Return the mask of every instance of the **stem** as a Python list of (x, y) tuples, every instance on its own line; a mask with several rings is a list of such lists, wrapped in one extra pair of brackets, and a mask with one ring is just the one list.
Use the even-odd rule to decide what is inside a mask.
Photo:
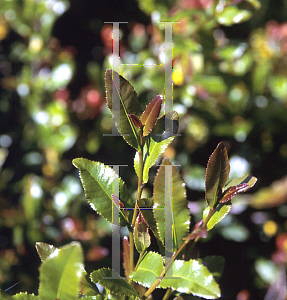
[[(168, 270), (174, 261), (177, 256), (186, 245), (189, 241), (190, 240), (185, 240), (178, 250), (172, 256), (168, 262), (165, 268), (161, 273), (159, 277), (144, 295), (142, 298), (143, 300), (147, 298), (154, 290), (160, 283), (163, 278), (164, 274), (165, 274), (165, 270)], [(215, 209), (216, 208), (211, 207), (209, 213), (202, 226), (206, 226), (213, 213)], [(194, 242), (193, 240), (192, 249), (201, 237), (199, 236), (195, 238)]]
[(134, 246), (133, 233), (133, 229), (135, 225), (137, 215), (138, 205), (138, 201), (140, 198), (142, 193), (143, 183), (143, 150), (144, 142), (142, 134), (142, 132), (140, 129), (140, 134), (141, 148), (139, 152), (138, 151), (139, 157), (139, 165), (138, 184), (137, 193), (135, 207), (133, 215), (131, 230), (129, 231), (130, 241), (130, 270), (133, 271), (134, 269), (134, 263), (133, 259), (134, 255)]

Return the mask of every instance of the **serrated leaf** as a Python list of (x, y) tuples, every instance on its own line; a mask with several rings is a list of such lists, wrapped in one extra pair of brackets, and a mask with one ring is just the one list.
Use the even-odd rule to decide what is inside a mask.
[[(139, 134), (136, 128), (130, 118), (128, 114), (136, 115), (139, 119), (143, 111), (138, 99), (137, 95), (133, 87), (127, 80), (117, 73), (112, 71), (113, 70), (107, 69), (105, 78), (106, 86), (106, 97), (108, 108), (112, 111), (113, 120), (117, 115), (115, 125), (119, 132), (123, 137), (127, 143), (139, 151), (140, 149), (140, 145)], [(119, 100), (119, 112), (112, 108), (112, 98), (114, 92)], [(113, 78), (119, 78), (120, 84), (120, 90), (119, 90), (117, 82), (113, 82)], [(120, 122), (117, 121), (120, 120)]]
[(156, 221), (154, 217), (153, 210), (153, 205), (154, 203), (152, 198), (142, 198), (144, 199), (139, 199), (138, 204), (139, 207), (144, 219), (153, 233), (157, 240), (158, 246), (159, 244), (160, 251), (162, 254), (165, 253), (164, 247), (161, 241), (158, 231)]
[(36, 248), (40, 258), (42, 262), (46, 260), (50, 255), (57, 251), (59, 251), (60, 250), (52, 245), (47, 244), (42, 242), (37, 242), (36, 244)]
[[(85, 191), (86, 197), (88, 201), (92, 208), (108, 221), (111, 223), (113, 222), (113, 207), (114, 203), (113, 194), (113, 185), (115, 181), (119, 183), (120, 196), (120, 200), (124, 205), (125, 208), (134, 208), (134, 204), (130, 194), (124, 182), (117, 174), (113, 169), (99, 162), (91, 161), (87, 159), (83, 158), (77, 158), (73, 160), (73, 165), (80, 170), (80, 177)], [(119, 209), (120, 219), (120, 226), (126, 226), (125, 217), (123, 211)], [(130, 222), (131, 222), (133, 211), (131, 210), (125, 210), (128, 217)]]
[(228, 156), (227, 151), (223, 143), (220, 142), (210, 157), (207, 165), (205, 179), (205, 198), (209, 206), (213, 207), (217, 203), (217, 199), (219, 195), (222, 191), (225, 185), (229, 178), (230, 166), (228, 160)]
[(40, 272), (40, 277), (39, 296), (41, 300), (56, 300), (54, 299), (69, 300), (78, 299), (79, 287), (80, 283), (80, 279), (84, 270), (83, 261), (83, 253), (82, 248), (80, 243), (77, 242), (73, 242), (61, 248), (60, 247), (58, 252), (55, 252), (47, 258), (41, 265), (39, 270)]
[[(165, 241), (165, 217), (166, 213), (165, 202), (166, 196), (165, 194), (166, 190), (171, 192), (171, 197), (172, 201), (170, 209), (171, 211), (173, 223), (172, 229), (173, 249), (169, 249), (167, 250), (176, 252), (183, 242), (183, 240), (188, 234), (190, 219), (189, 209), (187, 207), (187, 201), (186, 196), (185, 185), (181, 176), (179, 172), (176, 167), (172, 165), (168, 158), (165, 158), (162, 163), (158, 171), (154, 181), (154, 193), (153, 197), (154, 201), (153, 211), (161, 241)], [(166, 186), (166, 168), (171, 168), (172, 174), (172, 186)]]
[(164, 269), (164, 262), (163, 258), (160, 254), (153, 252), (147, 252), (146, 254), (140, 263), (136, 271), (130, 275), (130, 278), (134, 281), (148, 288), (152, 286), (152, 285), (160, 275)]
[[(94, 283), (98, 283), (108, 290), (112, 293), (117, 295), (121, 295), (134, 296), (139, 297), (138, 295), (132, 286), (125, 280), (121, 278), (119, 274), (117, 274), (114, 270), (107, 268), (102, 268), (91, 273), (91, 279)], [(104, 279), (106, 276), (106, 278), (110, 277), (112, 279)]]
[(150, 236), (148, 230), (148, 226), (146, 222), (145, 222), (141, 213), (140, 211), (137, 218), (134, 229), (134, 233), (133, 235), (136, 248), (139, 253), (141, 253), (150, 246), (151, 242)]
[(152, 130), (158, 118), (160, 112), (163, 99), (163, 97), (162, 95), (158, 95), (147, 105), (145, 110), (141, 116), (141, 121), (143, 125), (145, 125), (143, 133), (143, 136), (147, 136)]
[(169, 287), (182, 293), (191, 293), (194, 295), (208, 299), (216, 299), (221, 296), (219, 287), (209, 270), (202, 264), (201, 264), (196, 260), (182, 261), (184, 260), (175, 260), (172, 265), (172, 278), (165, 278), (160, 282), (160, 287), (165, 288), (169, 288)]
[[(159, 155), (163, 153), (171, 142), (172, 142), (178, 130), (178, 115), (176, 111), (168, 113), (160, 118), (158, 120), (155, 126), (150, 134), (147, 138), (147, 140), (144, 146), (143, 153), (144, 166), (143, 175), (143, 183), (148, 182), (148, 176), (149, 170), (155, 163)], [(173, 128), (173, 133), (165, 131), (165, 119), (172, 120)], [(134, 161), (134, 166), (137, 176), (139, 173), (139, 156), (137, 151)]]
[[(230, 203), (229, 205), (225, 204), (218, 204), (214, 212), (209, 220), (207, 224), (207, 230), (209, 231), (227, 215), (231, 209), (232, 205)], [(203, 212), (203, 220), (205, 221), (208, 215), (211, 208), (210, 206), (207, 206)]]
[[(35, 294), (27, 294), (26, 292), (24, 293), (20, 293), (12, 296), (11, 299), (20, 300), (38, 300), (40, 299), (39, 296), (33, 295)], [(9, 298), (2, 298), (1, 296), (1, 300), (4, 300)]]

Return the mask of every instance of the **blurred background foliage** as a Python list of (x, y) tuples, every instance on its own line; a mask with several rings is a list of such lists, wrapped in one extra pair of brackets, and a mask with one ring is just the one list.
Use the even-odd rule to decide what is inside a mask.
[[(236, 196), (230, 215), (221, 222), (198, 247), (198, 256), (223, 255), (227, 261), (221, 282), (222, 299), (246, 300), (251, 299), (286, 299), (287, 227), (287, 70), (287, 0), (140, 0), (136, 1), (48, 0), (2, 0), (0, 10), (0, 253), (0, 288), (4, 290), (19, 282), (9, 293), (24, 291), (37, 293), (39, 260), (35, 248), (35, 242), (46, 242), (59, 246), (74, 240), (80, 240), (85, 250), (87, 271), (110, 265), (111, 228), (87, 205), (77, 172), (70, 162), (73, 158), (84, 157), (108, 164), (121, 164), (121, 175), (133, 192), (137, 182), (133, 168), (134, 151), (120, 137), (102, 136), (113, 131), (110, 113), (105, 104), (104, 71), (112, 65), (112, 21), (127, 22), (120, 24), (121, 38), (120, 42), (121, 74), (133, 83), (143, 107), (158, 93), (164, 94), (164, 24), (158, 21), (173, 21), (173, 71), (173, 106), (180, 116), (180, 134), (164, 154), (180, 167), (185, 182), (193, 224), (201, 218), (204, 207), (204, 177), (207, 160), (219, 141), (224, 141), (228, 148), (231, 167), (231, 177), (238, 177), (250, 173), (259, 179), (251, 194)], [(152, 195), (152, 186), (149, 182), (145, 190), (146, 195)], [(156, 172), (154, 167), (150, 181)]]

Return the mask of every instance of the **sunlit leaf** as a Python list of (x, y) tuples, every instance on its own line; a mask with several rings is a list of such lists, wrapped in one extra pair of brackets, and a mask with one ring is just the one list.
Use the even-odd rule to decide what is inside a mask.
[[(207, 224), (207, 230), (209, 231), (227, 215), (231, 209), (232, 205), (230, 203), (229, 205), (223, 204), (218, 204), (215, 210), (212, 215)], [(203, 221), (204, 219), (204, 222), (207, 217), (211, 208), (210, 206), (207, 206), (203, 212)]]
[(257, 178), (253, 176), (249, 175), (247, 175), (242, 177), (236, 178), (232, 180), (226, 185), (224, 189), (225, 191), (231, 187), (234, 186), (238, 186), (242, 184), (247, 184), (246, 189), (245, 187), (244, 192), (248, 190), (249, 189), (254, 186), (257, 181)]
[(184, 260), (175, 260), (172, 266), (172, 277), (176, 278), (165, 278), (160, 282), (160, 287), (165, 288), (169, 287), (182, 293), (191, 293), (194, 295), (208, 299), (216, 299), (221, 296), (219, 287), (208, 268), (196, 260), (182, 261)]
[[(11, 298), (12, 300), (35, 300), (40, 299), (39, 296), (33, 295), (35, 294), (20, 293), (19, 294), (13, 295)], [(1, 300), (10, 299), (10, 298), (5, 298), (5, 297), (3, 298), (1, 297)], [(1, 296), (1, 293), (0, 295)]]
[[(80, 176), (85, 192), (88, 201), (92, 208), (96, 211), (108, 221), (112, 223), (113, 221), (113, 207), (114, 203), (113, 194), (113, 188), (114, 182), (119, 182), (120, 200), (124, 205), (125, 208), (133, 208), (134, 204), (130, 194), (124, 182), (123, 181), (112, 168), (101, 163), (82, 158), (77, 158), (73, 160), (73, 164), (80, 170)], [(120, 218), (120, 225), (126, 227), (125, 216), (122, 210), (119, 210)], [(127, 210), (126, 212), (130, 222), (131, 222), (133, 212), (131, 210)]]
[(84, 269), (83, 262), (83, 252), (80, 243), (76, 242), (73, 242), (61, 248), (60, 248), (58, 252), (55, 252), (47, 258), (41, 265), (39, 270), (40, 272), (40, 277), (39, 296), (41, 300), (56, 300), (54, 299), (69, 300), (78, 299), (79, 287), (79, 282), (82, 275)]
[(121, 295), (134, 296), (138, 297), (138, 295), (134, 289), (129, 283), (113, 270), (108, 268), (102, 268), (91, 273), (91, 279), (94, 283), (98, 283), (108, 290), (112, 293), (117, 295)]
[(210, 157), (207, 166), (205, 180), (205, 198), (209, 206), (213, 207), (217, 203), (217, 198), (222, 191), (223, 188), (229, 178), (230, 166), (228, 160), (228, 156), (227, 151), (223, 143), (221, 141)]
[[(160, 118), (157, 122), (151, 133), (150, 133), (144, 146), (143, 153), (144, 164), (143, 177), (143, 181), (144, 183), (148, 182), (148, 176), (149, 170), (155, 163), (159, 155), (163, 153), (174, 138), (178, 130), (178, 115), (176, 111), (168, 113)], [(173, 133), (165, 131), (165, 124), (166, 120), (164, 119), (172, 120)], [(134, 168), (138, 176), (139, 168), (139, 156), (137, 152), (134, 161)]]
[(0, 299), (7, 300), (11, 300), (12, 298), (13, 297), (5, 293), (0, 289), (0, 296), (1, 298)]
[[(156, 220), (159, 233), (162, 242), (165, 240), (166, 225), (166, 221), (165, 217), (167, 213), (167, 208), (172, 215), (173, 226), (172, 227), (173, 249), (167, 249), (170, 251), (176, 251), (180, 247), (183, 242), (183, 240), (188, 234), (190, 219), (189, 209), (187, 207), (187, 201), (186, 196), (185, 185), (181, 176), (179, 172), (176, 167), (172, 165), (168, 158), (165, 158), (162, 163), (158, 171), (154, 181), (154, 207), (153, 205), (154, 212), (154, 216)], [(167, 197), (166, 192), (170, 193), (170, 198), (172, 202), (170, 207), (165, 207), (165, 200)], [(171, 172), (171, 185), (166, 184), (166, 174), (169, 175), (168, 168), (170, 168)]]
[(161, 273), (164, 269), (164, 264), (163, 266), (164, 261), (162, 256), (157, 253), (153, 252), (147, 252), (146, 254), (140, 263), (136, 271), (130, 275), (130, 278), (134, 281), (148, 288), (152, 286), (152, 285), (160, 275)]
[(155, 97), (147, 106), (141, 117), (141, 121), (144, 126), (145, 124), (143, 135), (146, 136), (151, 132), (158, 118), (160, 112), (163, 99), (163, 95), (159, 95)]
[[(129, 116), (129, 114), (136, 115), (139, 119), (143, 111), (137, 97), (137, 95), (132, 85), (124, 78), (117, 73), (110, 70), (109, 68), (106, 72), (105, 82), (106, 80), (106, 96), (107, 104), (112, 113), (114, 119), (116, 114), (116, 121), (115, 125), (120, 133), (128, 144), (138, 150), (140, 149), (139, 134), (137, 130)], [(113, 92), (116, 96), (119, 101), (119, 111), (112, 107)], [(120, 91), (115, 79), (113, 83), (113, 79), (118, 78), (119, 75), (120, 87)]]
[(47, 244), (42, 242), (37, 242), (36, 244), (36, 248), (40, 258), (42, 262), (46, 260), (50, 255), (60, 250), (52, 245)]

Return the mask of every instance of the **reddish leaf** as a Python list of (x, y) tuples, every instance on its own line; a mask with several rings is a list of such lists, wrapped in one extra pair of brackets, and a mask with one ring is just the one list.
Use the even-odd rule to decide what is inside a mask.
[(158, 95), (147, 105), (145, 110), (141, 116), (141, 121), (144, 126), (145, 124), (143, 135), (146, 136), (151, 132), (158, 118), (160, 112), (163, 99), (163, 97), (162, 95)]
[(228, 160), (228, 156), (227, 151), (223, 143), (220, 142), (210, 157), (207, 166), (205, 180), (205, 197), (207, 202), (210, 207), (212, 207), (216, 204), (218, 196), (220, 195), (225, 185), (229, 178), (230, 166)]
[(141, 122), (137, 116), (132, 114), (128, 114), (128, 115), (132, 121), (134, 125), (138, 128), (142, 129), (143, 126)]
[(233, 198), (236, 194), (241, 193), (246, 191), (249, 186), (247, 183), (244, 183), (237, 186), (233, 186), (227, 189), (224, 194), (223, 198), (218, 202), (223, 203), (227, 202)]

